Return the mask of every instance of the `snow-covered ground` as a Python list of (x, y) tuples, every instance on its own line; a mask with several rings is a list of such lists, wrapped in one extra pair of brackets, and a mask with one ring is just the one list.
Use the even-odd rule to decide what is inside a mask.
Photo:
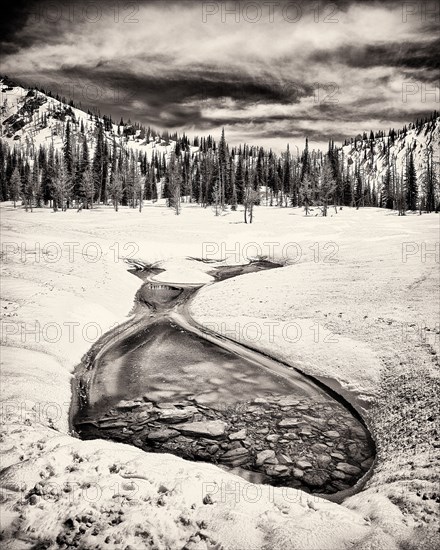
[[(210, 209), (185, 205), (181, 217), (164, 207), (147, 205), (141, 213), (130, 209), (57, 212), (36, 209), (30, 214), (6, 204), (1, 206), (2, 230), (2, 433), (1, 515), (4, 548), (54, 548), (69, 544), (81, 548), (292, 549), (434, 548), (436, 469), (440, 439), (435, 429), (435, 394), (438, 383), (438, 257), (428, 253), (438, 240), (438, 216), (432, 215), (398, 217), (389, 211), (344, 209), (328, 217), (305, 217), (299, 209), (257, 208), (253, 225), (243, 225), (240, 211), (215, 217)], [(247, 275), (204, 287), (190, 304), (195, 320), (329, 381), (359, 408), (368, 422), (378, 446), (378, 458), (373, 475), (363, 491), (339, 505), (297, 491), (253, 485), (212, 465), (185, 461), (170, 455), (150, 454), (123, 444), (100, 441), (81, 441), (69, 434), (69, 410), (73, 368), (102, 333), (128, 318), (140, 280), (128, 273), (122, 257), (157, 263), (167, 270), (158, 276), (159, 281), (209, 282), (209, 264), (189, 259), (219, 260), (229, 255), (228, 264), (258, 255), (290, 264), (280, 269)]]

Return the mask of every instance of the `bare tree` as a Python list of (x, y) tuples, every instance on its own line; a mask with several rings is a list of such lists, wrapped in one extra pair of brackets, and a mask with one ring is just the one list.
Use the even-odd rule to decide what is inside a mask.
[(245, 223), (252, 223), (253, 219), (253, 211), (255, 203), (259, 200), (260, 196), (258, 191), (252, 188), (249, 184), (244, 191), (244, 200), (243, 198), (244, 206), (244, 219)]
[(310, 174), (306, 174), (300, 188), (300, 200), (304, 207), (306, 216), (308, 216), (310, 207), (313, 203), (313, 185), (312, 180)]
[(329, 201), (333, 194), (336, 188), (336, 182), (334, 178), (333, 173), (329, 161), (326, 159), (322, 166), (321, 172), (319, 180), (319, 198), (322, 208), (322, 215), (327, 216), (328, 205)]
[(122, 198), (123, 192), (122, 178), (119, 169), (116, 169), (111, 176), (109, 187), (109, 194), (111, 198), (115, 211), (118, 212), (119, 204)]
[(93, 208), (93, 204), (95, 192), (95, 184), (93, 175), (89, 166), (82, 175), (81, 186), (82, 192), (85, 198), (86, 204), (89, 205), (90, 203), (90, 208)]

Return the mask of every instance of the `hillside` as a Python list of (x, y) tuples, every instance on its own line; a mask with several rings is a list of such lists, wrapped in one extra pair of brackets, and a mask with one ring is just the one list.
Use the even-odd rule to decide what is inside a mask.
[(118, 145), (144, 153), (151, 159), (152, 152), (165, 153), (170, 149), (170, 141), (163, 139), (152, 130), (147, 135), (144, 129), (130, 124), (120, 125), (114, 124), (109, 117), (88, 113), (68, 103), (35, 89), (30, 90), (18, 85), (4, 77), (0, 82), (0, 111), (1, 115), (0, 136), (10, 147), (19, 146), (28, 154), (41, 145), (48, 147), (52, 144), (56, 150), (62, 150), (67, 121), (71, 122), (73, 135), (79, 135), (81, 129), (87, 137), (89, 148), (93, 151), (96, 144), (97, 126), (103, 124), (105, 136), (109, 145), (115, 140)]
[(341, 148), (341, 154), (345, 169), (353, 173), (357, 166), (361, 172), (365, 183), (380, 192), (388, 169), (395, 161), (396, 176), (405, 177), (408, 152), (412, 151), (417, 174), (421, 175), (426, 165), (426, 154), (428, 150), (432, 151), (432, 159), (438, 170), (440, 160), (440, 117), (434, 113), (432, 120), (421, 121), (416, 124), (410, 124), (408, 129), (405, 127), (397, 132), (390, 131), (385, 137), (383, 131), (369, 137), (359, 135)]

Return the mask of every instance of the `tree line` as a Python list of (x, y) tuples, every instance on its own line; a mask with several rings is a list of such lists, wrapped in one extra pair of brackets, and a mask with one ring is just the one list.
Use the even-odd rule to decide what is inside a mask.
[[(386, 171), (380, 183), (368, 173), (370, 163), (345, 159), (343, 151), (330, 141), (327, 152), (311, 150), (307, 138), (303, 150), (293, 155), (288, 147), (281, 154), (259, 147), (245, 145), (230, 147), (223, 131), (218, 142), (211, 136), (194, 138), (192, 144), (187, 136), (167, 135), (160, 138), (153, 131), (121, 123), (115, 133), (111, 121), (88, 114), (93, 122), (91, 131), (85, 129), (83, 121), (76, 121), (71, 110), (61, 125), (63, 147), (56, 149), (53, 142), (35, 147), (9, 146), (4, 142), (0, 143), (0, 200), (21, 201), (27, 210), (48, 205), (56, 211), (70, 208), (89, 209), (98, 204), (111, 204), (117, 211), (120, 205), (141, 209), (144, 202), (163, 198), (179, 215), (182, 202), (191, 202), (212, 208), (217, 216), (226, 208), (235, 210), (242, 205), (245, 223), (252, 223), (256, 206), (262, 203), (276, 207), (304, 207), (306, 215), (321, 213), (325, 217), (331, 204), (336, 210), (342, 206), (394, 208), (404, 215), (406, 210), (432, 211), (439, 208), (438, 172), (431, 145), (424, 150), (423, 170), (417, 175), (412, 147), (406, 150), (404, 166), (391, 153), (390, 140), (396, 139), (393, 132), (385, 139)], [(165, 146), (144, 150), (129, 146), (134, 137), (146, 143), (155, 140)], [(368, 140), (362, 139), (365, 160), (367, 158)], [(370, 143), (384, 137), (370, 134)]]

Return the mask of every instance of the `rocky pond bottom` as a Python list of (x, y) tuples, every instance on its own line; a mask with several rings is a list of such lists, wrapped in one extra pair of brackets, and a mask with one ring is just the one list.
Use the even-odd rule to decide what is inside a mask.
[(351, 488), (369, 469), (374, 459), (374, 447), (367, 430), (359, 418), (332, 394), (291, 368), (254, 352), (241, 354), (227, 348), (227, 344), (218, 345), (179, 325), (170, 315), (172, 311), (178, 311), (184, 301), (178, 289), (146, 283), (138, 296), (138, 304), (148, 297), (137, 311), (137, 326), (127, 335), (121, 334), (95, 356), (83, 372), (81, 379), (87, 390), (74, 419), (75, 428), (82, 438), (106, 438), (131, 444), (150, 452), (168, 452), (190, 460), (211, 462), (228, 469), (250, 481), (297, 488), (320, 494), (331, 494)]
[[(147, 451), (168, 452), (187, 459), (207, 461), (232, 468), (239, 468), (238, 473), (252, 481), (307, 489), (311, 492), (332, 493), (348, 489), (370, 468), (373, 460), (368, 434), (342, 406), (311, 403), (308, 399), (298, 400), (293, 397), (277, 396), (258, 398), (219, 410), (204, 406), (193, 400), (168, 403), (152, 402), (147, 395), (144, 399), (120, 402), (97, 419), (84, 419), (77, 426), (84, 438), (102, 437), (130, 443)], [(246, 475), (244, 470), (258, 473), (258, 476)]]

